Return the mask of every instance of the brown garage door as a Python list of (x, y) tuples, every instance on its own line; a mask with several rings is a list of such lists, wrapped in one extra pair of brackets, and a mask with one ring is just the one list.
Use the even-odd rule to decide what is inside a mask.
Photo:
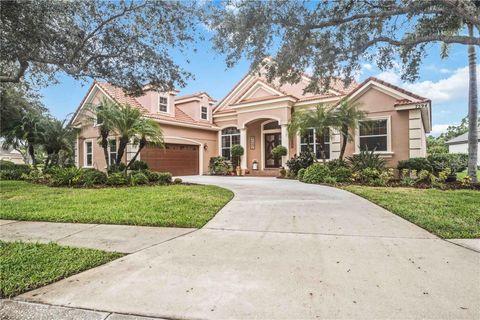
[(153, 171), (171, 172), (174, 176), (183, 175), (195, 175), (199, 174), (199, 151), (198, 146), (175, 144), (166, 144), (165, 149), (161, 149), (157, 147), (149, 146), (146, 147), (141, 151), (140, 158), (148, 164), (150, 169)]

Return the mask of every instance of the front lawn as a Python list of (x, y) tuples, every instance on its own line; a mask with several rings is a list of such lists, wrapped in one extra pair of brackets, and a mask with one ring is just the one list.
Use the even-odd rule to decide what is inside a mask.
[(57, 188), (34, 184), (22, 181), (0, 181), (0, 198), (1, 204), (0, 219), (7, 219), (37, 221), (116, 224), (174, 227), (201, 227), (213, 217), (234, 195), (231, 191), (216, 186), (194, 185), (140, 186), (134, 187), (91, 189), (67, 188)]
[(418, 225), (442, 238), (480, 238), (480, 192), (472, 190), (449, 190), (402, 188), (374, 187), (349, 185), (342, 188), (367, 199), (392, 212)]
[(0, 290), (0, 297), (4, 298), (8, 298), (62, 279), (80, 272), (100, 265), (123, 256), (121, 253), (109, 253), (97, 250), (79, 248), (63, 247), (53, 243), (47, 244), (37, 244), (17, 242), (11, 243), (0, 241), (0, 269), (1, 273)]

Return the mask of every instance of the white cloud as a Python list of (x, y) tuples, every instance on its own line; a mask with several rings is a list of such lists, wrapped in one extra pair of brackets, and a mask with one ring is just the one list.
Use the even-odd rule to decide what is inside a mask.
[(439, 72), (443, 74), (448, 74), (452, 73), (452, 71), (448, 69), (444, 68), (440, 68), (442, 69), (439, 69)]
[(376, 77), (392, 84), (399, 85), (401, 84), (401, 79), (399, 73), (400, 72), (392, 71), (384, 71), (380, 73), (376, 76)]
[(361, 68), (368, 71), (372, 70), (373, 66), (372, 65), (368, 63), (363, 63), (365, 64), (362, 64)]
[[(428, 80), (416, 83), (407, 83), (403, 84), (404, 88), (431, 99), (436, 103), (458, 102), (458, 100), (465, 100), (468, 95), (468, 83), (469, 85), (468, 67), (456, 69), (448, 78), (438, 80), (436, 82)], [(477, 71), (477, 77), (480, 77), (480, 71)]]
[(442, 133), (446, 131), (446, 129), (451, 125), (455, 125), (453, 124), (436, 124), (432, 126), (432, 131), (431, 129), (430, 135), (437, 137), (438, 136)]

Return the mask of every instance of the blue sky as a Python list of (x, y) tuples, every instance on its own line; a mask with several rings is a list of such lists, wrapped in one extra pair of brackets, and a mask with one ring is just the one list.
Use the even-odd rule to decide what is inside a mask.
[[(437, 135), (450, 124), (458, 124), (467, 113), (468, 107), (468, 86), (467, 47), (459, 45), (451, 46), (449, 59), (441, 59), (439, 55), (439, 45), (432, 45), (429, 49), (429, 53), (422, 65), (419, 79), (414, 83), (402, 83), (399, 76), (398, 70), (381, 71), (372, 63), (365, 62), (358, 80), (360, 81), (370, 76), (375, 76), (421, 95), (433, 99), (433, 129), (432, 134)], [(188, 53), (190, 63), (186, 64), (184, 55), (176, 54), (174, 57), (179, 64), (195, 75), (195, 79), (190, 81), (185, 88), (180, 88), (180, 95), (200, 91), (206, 91), (214, 98), (219, 100), (248, 72), (249, 62), (245, 60), (240, 61), (234, 68), (227, 69), (223, 57), (214, 52), (208, 41), (197, 44), (197, 52), (192, 51)], [(66, 75), (61, 75), (59, 79), (60, 83), (43, 88), (40, 91), (43, 96), (43, 101), (53, 116), (62, 119), (74, 112), (84, 96), (93, 80), (85, 82), (77, 81)]]

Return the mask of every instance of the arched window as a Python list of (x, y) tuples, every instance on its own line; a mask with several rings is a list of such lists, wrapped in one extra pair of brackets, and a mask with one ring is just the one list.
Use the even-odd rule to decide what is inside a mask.
[(229, 160), (231, 159), (231, 148), (233, 145), (240, 144), (240, 132), (237, 128), (233, 127), (229, 127), (224, 129), (223, 129), (221, 133), (221, 147), (222, 156)]

